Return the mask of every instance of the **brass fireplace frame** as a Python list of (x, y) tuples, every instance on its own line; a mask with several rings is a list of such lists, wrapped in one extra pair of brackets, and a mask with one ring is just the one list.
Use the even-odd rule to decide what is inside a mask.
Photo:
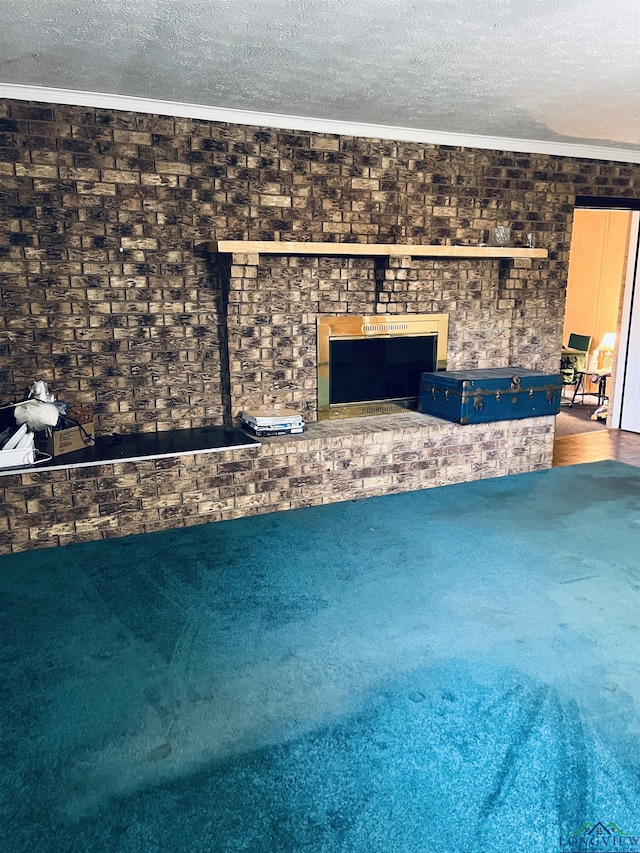
[(401, 315), (349, 315), (320, 317), (317, 321), (318, 420), (392, 413), (408, 409), (418, 401), (411, 398), (350, 403), (330, 404), (329, 391), (329, 345), (331, 340), (342, 339), (386, 338), (400, 336), (437, 336), (436, 352), (437, 370), (446, 370), (448, 331), (448, 314), (405, 314)]

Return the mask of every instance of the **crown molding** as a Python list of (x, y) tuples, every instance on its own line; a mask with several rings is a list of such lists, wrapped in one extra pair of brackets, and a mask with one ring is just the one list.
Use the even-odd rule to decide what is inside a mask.
[(577, 143), (496, 137), (491, 136), (455, 133), (300, 116), (295, 116), (169, 101), (125, 95), (110, 94), (0, 82), (0, 98), (33, 101), (127, 111), (271, 128), (400, 141), (425, 143), (439, 145), (548, 155), (629, 163), (640, 163), (640, 150)]

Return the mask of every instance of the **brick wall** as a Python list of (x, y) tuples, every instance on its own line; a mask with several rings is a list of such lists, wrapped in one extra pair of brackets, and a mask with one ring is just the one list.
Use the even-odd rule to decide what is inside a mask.
[[(227, 423), (251, 401), (299, 405), (311, 422), (315, 413), (315, 318), (320, 314), (443, 311), (450, 315), (449, 364), (458, 367), (511, 363), (546, 370), (555, 370), (560, 345), (570, 236), (576, 194), (640, 198), (640, 169), (638, 165), (302, 133), (80, 107), (1, 101), (0, 110), (0, 402), (14, 400), (35, 379), (45, 379), (59, 398), (94, 409), (98, 432), (154, 430)], [(8, 476), (1, 481), (0, 532), (13, 550), (178, 525), (546, 467), (551, 461), (553, 418), (477, 427), (399, 419), (419, 415), (394, 415), (382, 423), (369, 418), (346, 424), (316, 424), (296, 441), (271, 439), (261, 450)], [(510, 224), (516, 246), (533, 230), (549, 260), (508, 262), (396, 259), (383, 269), (371, 259), (283, 258), (211, 257), (203, 247), (210, 239), (299, 240), (351, 242), (408, 242), (473, 245), (495, 224)]]
[[(551, 257), (543, 263), (516, 262), (503, 279), (487, 278), (489, 270), (424, 265), (427, 286), (432, 281), (438, 303), (448, 302), (454, 320), (487, 310), (485, 284), (491, 279), (494, 326), (488, 333), (501, 350), (505, 333), (513, 356), (527, 358), (524, 366), (547, 367), (559, 347), (572, 212), (576, 194), (640, 197), (639, 166), (537, 155), (525, 155), (275, 130), (89, 108), (4, 101), (0, 105), (0, 265), (3, 311), (0, 320), (0, 399), (11, 399), (36, 378), (46, 379), (59, 396), (95, 409), (99, 431), (133, 431), (221, 423), (230, 412), (228, 361), (243, 353), (222, 353), (224, 299), (215, 270), (200, 245), (211, 238), (298, 239), (373, 242), (474, 243), (492, 224), (511, 224), (516, 243), (533, 229)], [(407, 289), (381, 293), (389, 306), (428, 301), (427, 294), (414, 295)], [(305, 379), (310, 337), (297, 343), (296, 366), (274, 365), (274, 370), (303, 372)], [(371, 293), (348, 300), (348, 286), (329, 307), (371, 303)], [(285, 340), (300, 320), (282, 324)], [(269, 267), (258, 274), (261, 287), (270, 279)], [(250, 326), (250, 318), (243, 313), (237, 325)], [(326, 309), (324, 294), (315, 309)]]

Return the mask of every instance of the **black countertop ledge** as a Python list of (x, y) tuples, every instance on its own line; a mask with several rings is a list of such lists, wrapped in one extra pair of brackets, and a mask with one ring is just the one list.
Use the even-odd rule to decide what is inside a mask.
[(82, 449), (27, 466), (0, 469), (0, 475), (6, 475), (37, 471), (46, 471), (69, 468), (94, 466), (106, 463), (131, 462), (167, 458), (185, 455), (216, 452), (259, 446), (260, 442), (240, 429), (221, 427), (203, 427), (199, 428), (128, 434), (120, 436), (105, 435), (96, 437), (96, 443)]

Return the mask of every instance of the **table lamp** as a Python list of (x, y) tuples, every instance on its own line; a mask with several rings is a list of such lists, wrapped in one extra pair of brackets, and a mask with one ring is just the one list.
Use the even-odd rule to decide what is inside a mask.
[(603, 337), (597, 348), (597, 351), (599, 355), (599, 370), (611, 369), (613, 360), (613, 356), (616, 340), (616, 332), (608, 332), (603, 335)]

